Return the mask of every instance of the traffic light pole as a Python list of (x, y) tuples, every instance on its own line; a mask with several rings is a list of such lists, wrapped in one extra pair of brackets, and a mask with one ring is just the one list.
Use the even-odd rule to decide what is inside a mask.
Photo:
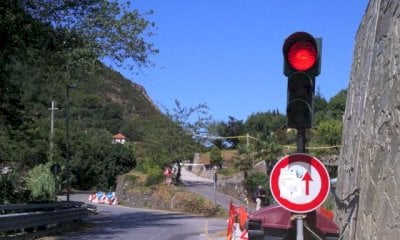
[(306, 129), (302, 128), (303, 129), (297, 129), (297, 152), (300, 153), (305, 153), (306, 151), (306, 146), (305, 148), (306, 142)]
[[(297, 131), (297, 152), (300, 153), (305, 153), (306, 151), (306, 129), (304, 128), (298, 128)], [(303, 234), (304, 224), (303, 220), (305, 217), (305, 215), (303, 215), (297, 214), (296, 216), (295, 214), (296, 220), (296, 231), (297, 237), (296, 235), (296, 240), (303, 240), (304, 238), (304, 232)]]
[[(290, 35), (285, 41), (283, 46), (284, 66), (284, 75), (288, 77), (288, 85), (287, 94), (288, 92), (286, 113), (287, 115), (287, 127), (297, 129), (297, 153), (306, 153), (306, 129), (312, 128), (313, 124), (314, 104), (315, 78), (320, 74), (322, 41), (321, 37), (317, 39), (308, 33), (304, 32), (297, 32)], [(303, 220), (306, 215), (294, 214), (297, 225), (297, 240), (304, 240), (303, 230), (304, 224)]]

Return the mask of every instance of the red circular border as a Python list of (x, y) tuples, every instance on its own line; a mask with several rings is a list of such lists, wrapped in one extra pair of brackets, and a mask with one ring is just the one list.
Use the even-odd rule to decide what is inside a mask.
[[(277, 162), (275, 166), (272, 170), (270, 177), (270, 186), (271, 192), (273, 196), (280, 206), (290, 211), (298, 213), (303, 213), (310, 212), (318, 208), (325, 201), (328, 196), (330, 189), (330, 178), (327, 170), (320, 160), (307, 154), (299, 153), (290, 155), (284, 157)], [(311, 201), (307, 203), (303, 204), (299, 204), (291, 202), (286, 199), (280, 197), (280, 191), (278, 181), (279, 183), (280, 170), (288, 165), (294, 162), (301, 162), (308, 163), (316, 169), (319, 174), (321, 178), (321, 189), (318, 195)]]

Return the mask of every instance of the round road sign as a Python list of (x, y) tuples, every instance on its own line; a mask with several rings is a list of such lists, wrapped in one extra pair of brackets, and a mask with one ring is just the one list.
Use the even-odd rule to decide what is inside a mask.
[(55, 175), (59, 175), (60, 172), (61, 174), (61, 166), (58, 164), (56, 163), (50, 166), (50, 168), (51, 172)]
[(310, 212), (321, 206), (328, 196), (330, 188), (330, 178), (327, 170), (320, 160), (307, 154), (297, 153), (283, 157), (283, 158), (278, 161), (272, 170), (270, 177), (270, 188), (273, 196), (280, 206), (292, 212), (299, 213), (303, 213)]

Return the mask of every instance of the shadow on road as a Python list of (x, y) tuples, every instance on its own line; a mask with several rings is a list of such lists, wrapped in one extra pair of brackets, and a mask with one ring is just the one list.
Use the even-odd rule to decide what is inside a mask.
[(177, 213), (175, 213), (146, 211), (119, 213), (120, 212), (112, 213), (108, 210), (99, 214), (99, 215), (92, 216), (85, 220), (88, 224), (86, 227), (77, 232), (66, 233), (61, 236), (55, 236), (51, 239), (63, 240), (70, 239), (77, 239), (81, 240), (92, 239), (146, 239), (146, 233), (151, 233), (154, 239), (163, 239), (154, 237), (158, 236), (153, 234), (159, 232), (162, 234), (165, 229), (173, 229), (180, 226), (182, 221), (187, 222), (195, 217)]

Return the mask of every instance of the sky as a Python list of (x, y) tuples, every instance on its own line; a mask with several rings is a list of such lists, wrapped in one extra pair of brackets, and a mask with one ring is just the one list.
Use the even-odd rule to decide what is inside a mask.
[(316, 80), (316, 86), (323, 97), (327, 100), (336, 95), (339, 91), (348, 87), (356, 33), (368, 4), (368, 0), (343, 0), (327, 1), (303, 0), (299, 1), (291, 0), (150, 0), (134, 0), (130, 4), (141, 12), (154, 11), (152, 15), (145, 17), (156, 24), (154, 31), (156, 35), (147, 39), (159, 50), (159, 54), (150, 56), (150, 61), (154, 62), (154, 67), (137, 69), (132, 72), (124, 69), (117, 69), (124, 77), (143, 86), (152, 100), (161, 110), (174, 108), (177, 99), (183, 107), (194, 107), (200, 104), (206, 104), (214, 120), (228, 122), (229, 116), (245, 121), (251, 114), (277, 110), (286, 115), (287, 79), (283, 74), (283, 61), (282, 48), (285, 38), (295, 32), (306, 31), (315, 37), (322, 38), (322, 54), (321, 73)]

